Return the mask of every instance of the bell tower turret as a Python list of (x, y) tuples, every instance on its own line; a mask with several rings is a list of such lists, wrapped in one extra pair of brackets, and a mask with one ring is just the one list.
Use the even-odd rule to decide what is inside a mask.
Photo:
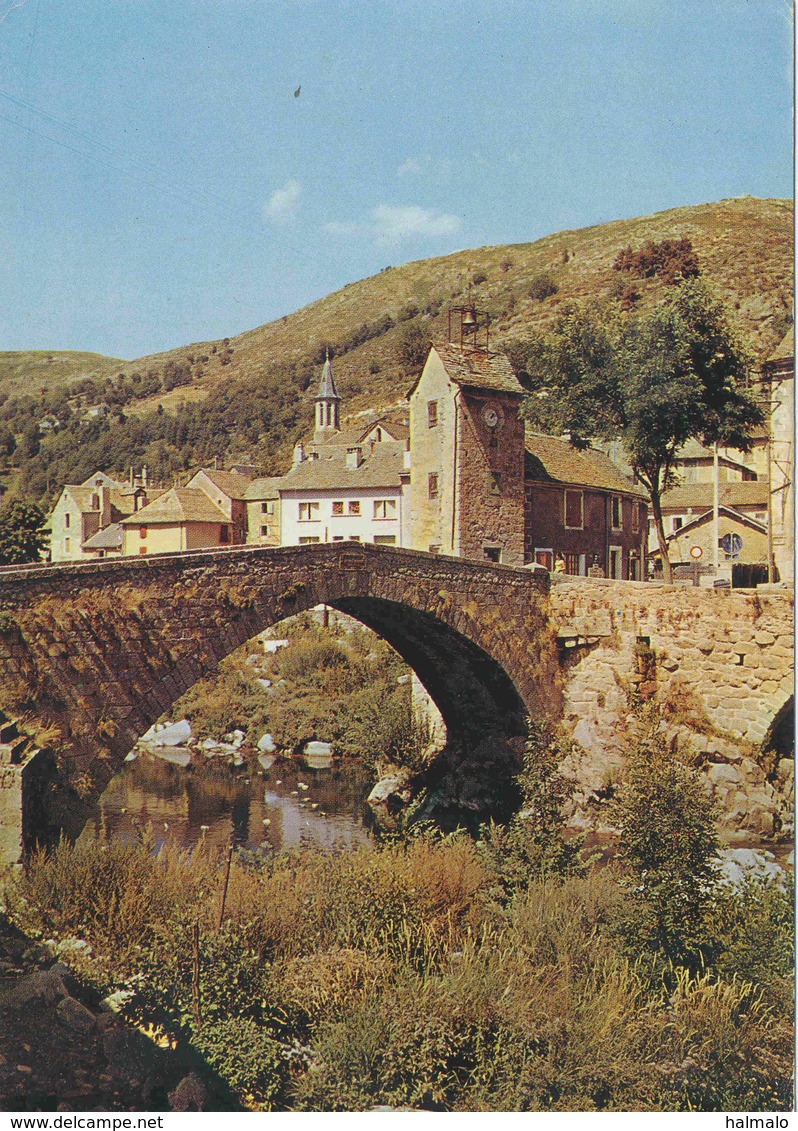
[(315, 429), (314, 440), (319, 443), (340, 430), (339, 412), (340, 398), (336, 390), (328, 351), (323, 369), (318, 392), (315, 398)]

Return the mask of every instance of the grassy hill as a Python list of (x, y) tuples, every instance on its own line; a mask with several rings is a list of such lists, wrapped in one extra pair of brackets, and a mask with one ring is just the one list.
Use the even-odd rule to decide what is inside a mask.
[(124, 360), (87, 352), (71, 351), (0, 351), (0, 391), (9, 394), (38, 391), (42, 388), (52, 390), (60, 386), (67, 386), (87, 377), (106, 378), (121, 371), (129, 363)]
[[(621, 309), (630, 278), (612, 267), (620, 250), (654, 240), (689, 238), (697, 255), (703, 278), (725, 306), (751, 352), (761, 362), (782, 338), (792, 316), (793, 264), (793, 202), (743, 197), (557, 233), (531, 243), (479, 248), (387, 268), (282, 318), (228, 339), (196, 343), (129, 362), (88, 354), (0, 353), (0, 390), (13, 394), (0, 418), (22, 442), (14, 459), (20, 469), (14, 485), (30, 498), (51, 497), (58, 484), (89, 475), (96, 465), (119, 469), (140, 461), (168, 480), (211, 458), (246, 458), (277, 472), (283, 469), (292, 441), (311, 427), (313, 394), (326, 347), (332, 352), (344, 416), (403, 404), (412, 369), (403, 359), (403, 345), (410, 330), (430, 340), (445, 336), (447, 309), (468, 297), (491, 315), (491, 345), (520, 341), (551, 324), (564, 302), (594, 302), (609, 311)], [(653, 278), (635, 282), (635, 308), (644, 310), (661, 299), (664, 283)], [(67, 422), (70, 430), (36, 439), (31, 433), (44, 410)], [(95, 400), (105, 400), (113, 407), (109, 420), (88, 426), (80, 414)]]

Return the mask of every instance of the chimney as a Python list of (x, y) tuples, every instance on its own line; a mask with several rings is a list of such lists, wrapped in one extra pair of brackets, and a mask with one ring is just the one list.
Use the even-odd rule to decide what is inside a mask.
[(360, 467), (362, 462), (362, 448), (360, 446), (347, 448), (345, 465), (347, 469), (356, 469)]
[(403, 470), (408, 470), (412, 467), (411, 458), (411, 451), (408, 443), (403, 454)]
[(295, 446), (293, 452), (293, 466), (297, 466), (303, 462), (305, 458), (304, 444), (300, 441)]
[(143, 465), (141, 474), (142, 482), (143, 487), (147, 488), (149, 484), (148, 471), (147, 465)]

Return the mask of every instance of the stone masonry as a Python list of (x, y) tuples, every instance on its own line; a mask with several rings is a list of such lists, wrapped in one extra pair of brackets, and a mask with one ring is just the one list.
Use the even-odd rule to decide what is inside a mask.
[(248, 547), (0, 571), (0, 709), (23, 724), (33, 750), (52, 751), (25, 800), (25, 764), (7, 767), (0, 796), (0, 842), (44, 840), (79, 832), (89, 811), (139, 737), (197, 680), (215, 671), (226, 655), (272, 624), (323, 602), (355, 617), (382, 635), (412, 667), (442, 712), (451, 746), (469, 748), (491, 736), (517, 750), (527, 716), (561, 719), (588, 752), (592, 776), (612, 773), (619, 756), (618, 731), (635, 696), (658, 697), (714, 743), (719, 763), (725, 743), (743, 747), (748, 760), (784, 715), (792, 696), (792, 601), (786, 592), (719, 592), (568, 577), (549, 586), (548, 574), (388, 547), (350, 543), (301, 547)]

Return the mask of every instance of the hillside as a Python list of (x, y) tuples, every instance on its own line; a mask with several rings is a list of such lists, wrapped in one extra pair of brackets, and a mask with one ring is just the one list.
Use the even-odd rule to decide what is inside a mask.
[[(486, 247), (387, 268), (278, 320), (223, 341), (196, 343), (130, 362), (83, 354), (0, 354), (0, 393), (23, 383), (28, 397), (13, 398), (0, 409), (0, 451), (4, 424), (17, 438), (15, 487), (30, 498), (51, 498), (57, 484), (86, 477), (98, 465), (114, 470), (145, 461), (159, 477), (171, 479), (214, 457), (248, 459), (276, 472), (282, 471), (293, 440), (310, 428), (315, 382), (327, 347), (331, 351), (345, 415), (402, 404), (414, 369), (406, 347), (411, 332), (423, 341), (445, 335), (447, 309), (468, 297), (491, 315), (491, 344), (499, 348), (550, 325), (565, 302), (595, 302), (609, 311), (621, 309), (631, 286), (627, 275), (612, 268), (622, 248), (638, 249), (646, 240), (690, 239), (704, 279), (724, 304), (753, 355), (761, 362), (781, 339), (792, 315), (793, 263), (793, 202), (743, 197), (555, 234), (531, 243)], [(661, 298), (664, 284), (653, 278), (635, 282), (634, 308), (644, 310)], [(64, 427), (38, 439), (36, 420), (50, 412)], [(111, 407), (107, 420), (86, 421), (88, 405), (103, 400)]]
[(86, 377), (105, 378), (115, 374), (130, 363), (123, 360), (93, 353), (73, 351), (0, 351), (0, 391), (9, 394), (37, 391), (43, 387), (50, 390), (76, 382)]
[[(132, 362), (138, 369), (209, 354), (204, 375), (195, 385), (208, 391), (223, 377), (256, 378), (275, 363), (300, 362), (330, 346), (337, 357), (336, 376), (352, 396), (355, 410), (403, 395), (403, 371), (398, 355), (402, 326), (410, 314), (434, 337), (445, 332), (447, 306), (464, 298), (470, 281), (485, 278), (471, 287), (471, 297), (492, 315), (492, 339), (498, 346), (504, 338), (521, 338), (553, 321), (558, 306), (567, 301), (617, 303), (618, 274), (611, 266), (620, 248), (668, 238), (690, 238), (706, 279), (726, 304), (753, 353), (761, 360), (782, 337), (785, 317), (792, 309), (793, 267), (793, 207), (791, 201), (744, 197), (551, 235), (533, 243), (480, 248), (390, 268), (346, 287), (292, 314), (221, 343), (203, 342)], [(396, 324), (351, 350), (342, 350), (361, 328), (375, 329), (387, 315)], [(556, 295), (542, 301), (529, 297), (533, 282), (543, 275), (551, 276), (559, 289)], [(655, 301), (658, 286), (647, 287), (642, 306)], [(230, 350), (227, 373), (218, 361)], [(375, 362), (380, 373), (368, 372)]]

